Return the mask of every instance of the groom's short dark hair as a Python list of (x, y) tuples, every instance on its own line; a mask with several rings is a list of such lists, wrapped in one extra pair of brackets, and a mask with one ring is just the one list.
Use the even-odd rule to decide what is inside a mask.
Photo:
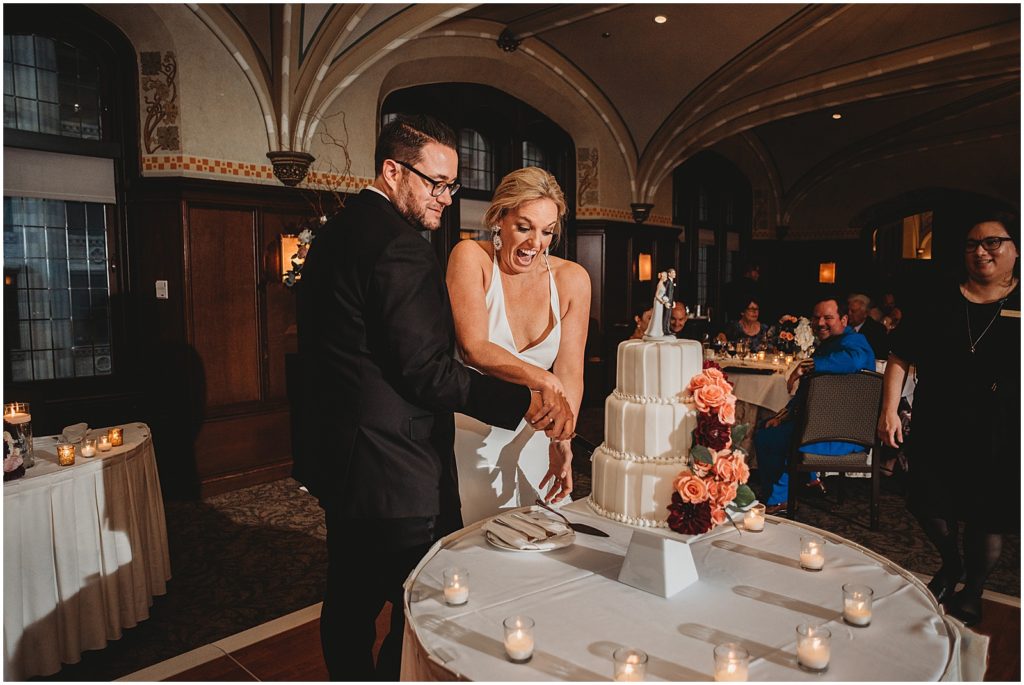
[(432, 116), (423, 114), (413, 115), (399, 114), (382, 128), (375, 149), (375, 171), (378, 175), (382, 173), (384, 160), (390, 159), (415, 165), (421, 160), (421, 151), (424, 146), (433, 142), (457, 151), (457, 136), (450, 127)]

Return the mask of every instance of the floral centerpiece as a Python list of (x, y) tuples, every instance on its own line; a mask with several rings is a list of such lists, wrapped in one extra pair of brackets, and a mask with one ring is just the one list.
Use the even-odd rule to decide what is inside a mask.
[(808, 319), (787, 314), (781, 317), (775, 327), (773, 336), (776, 349), (781, 352), (792, 354), (798, 351), (805, 352), (813, 345), (814, 339), (813, 333)]
[(754, 494), (746, 484), (750, 474), (743, 451), (732, 446), (741, 442), (747, 431), (749, 425), (735, 423), (735, 408), (736, 398), (732, 393), (733, 386), (719, 366), (714, 361), (705, 361), (702, 372), (691, 379), (688, 389), (699, 412), (687, 469), (681, 472), (675, 480), (668, 524), (672, 530), (685, 534), (701, 534), (727, 521), (726, 506), (744, 507), (754, 501)]
[(3, 463), (4, 481), (11, 480), (19, 478), (25, 474), (25, 470), (19, 448), (15, 446), (14, 440), (10, 432), (4, 430), (3, 435)]
[[(304, 228), (298, 235), (298, 247), (296, 253), (290, 257), (291, 268), (285, 273), (284, 284), (288, 287), (294, 286), (297, 281), (301, 279), (301, 271), (310, 246), (315, 236), (311, 228)], [(321, 224), (325, 221), (327, 217), (321, 217)]]

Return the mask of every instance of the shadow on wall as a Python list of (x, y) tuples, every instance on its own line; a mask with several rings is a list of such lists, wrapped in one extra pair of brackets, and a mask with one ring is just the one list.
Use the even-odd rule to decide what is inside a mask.
[(148, 379), (145, 385), (149, 407), (148, 423), (152, 429), (164, 495), (168, 499), (198, 499), (200, 491), (195, 445), (206, 416), (206, 376), (202, 361), (194, 347), (184, 343), (159, 344), (149, 351), (146, 366)]

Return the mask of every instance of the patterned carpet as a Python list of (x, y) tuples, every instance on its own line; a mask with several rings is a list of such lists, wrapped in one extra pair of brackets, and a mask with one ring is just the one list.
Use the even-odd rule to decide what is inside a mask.
[[(284, 479), (195, 502), (167, 502), (166, 510), (173, 578), (168, 585), (168, 595), (155, 598), (150, 617), (102, 650), (84, 653), (79, 664), (67, 666), (56, 675), (36, 680), (108, 681), (318, 602), (323, 596), (326, 564), (325, 529), (322, 513), (313, 498), (300, 491), (295, 480)], [(867, 530), (867, 482), (847, 479), (847, 503), (829, 513), (821, 500), (802, 504), (798, 520), (835, 532), (870, 548), (911, 570), (931, 575), (938, 568), (939, 560), (905, 509), (896, 483), (886, 482), (882, 500), (882, 531)], [(1011, 595), (1020, 596), (1020, 538), (1008, 537), (1002, 558), (987, 587)], [(586, 496), (590, 491), (589, 462), (579, 459), (574, 498)], [(579, 426), (580, 434), (600, 437), (603, 428), (592, 412), (584, 412)]]

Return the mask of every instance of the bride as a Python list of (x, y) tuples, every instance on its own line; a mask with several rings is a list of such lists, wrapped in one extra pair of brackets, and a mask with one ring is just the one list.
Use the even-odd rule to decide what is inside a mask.
[[(463, 240), (451, 251), (447, 275), (458, 346), (464, 362), (482, 372), (545, 393), (563, 393), (577, 417), (583, 393), (584, 351), (590, 308), (590, 279), (582, 266), (547, 254), (550, 246), (558, 239), (566, 209), (565, 197), (553, 176), (540, 168), (530, 167), (511, 172), (500, 182), (484, 220), (493, 229), (491, 242)], [(463, 520), (468, 524), (508, 508), (530, 505), (545, 486), (547, 501), (558, 503), (572, 491), (571, 441), (551, 441), (541, 432), (535, 432), (524, 420), (514, 432), (494, 427), (457, 413), (455, 446)]]

